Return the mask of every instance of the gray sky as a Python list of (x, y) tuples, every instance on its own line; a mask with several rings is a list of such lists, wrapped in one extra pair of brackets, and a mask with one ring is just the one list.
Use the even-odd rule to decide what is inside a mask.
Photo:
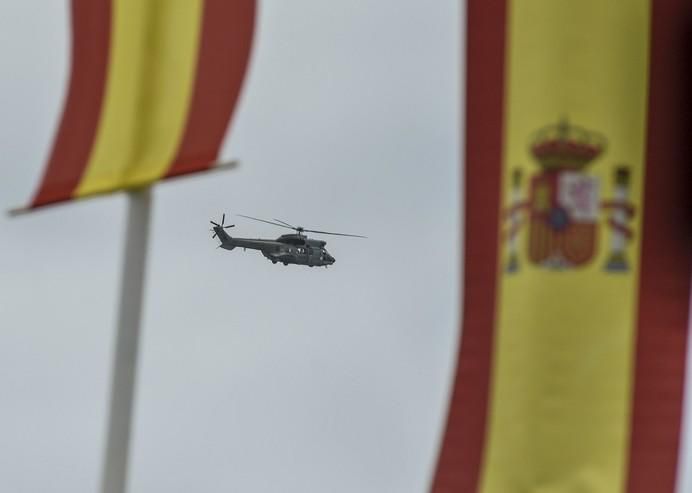
[[(460, 259), (459, 173), (463, 7), (456, 1), (387, 0), (371, 1), (268, 0), (261, 3), (255, 49), (245, 90), (222, 156), (242, 159), (240, 170), (174, 181), (156, 187), (129, 492), (418, 493), (426, 490), (442, 426), (456, 346)], [(3, 492), (96, 492), (100, 477), (122, 251), (125, 201), (121, 195), (55, 208), (12, 220), (0, 214), (0, 475)], [(0, 209), (26, 204), (38, 183), (62, 104), (69, 47), (65, 1), (16, 0), (0, 3), (0, 48), (3, 70), (0, 80)], [(255, 252), (217, 250), (208, 230), (208, 219), (219, 219), (222, 212), (274, 217), (316, 228), (369, 235), (369, 240), (326, 238), (337, 263), (330, 270), (274, 265)], [(237, 235), (273, 237), (284, 231), (235, 217)], [(681, 491), (692, 492), (689, 454), (685, 453)]]
[[(255, 49), (245, 90), (222, 156), (242, 159), (240, 170), (163, 183), (156, 188), (130, 484), (130, 492), (424, 492), (435, 457), (455, 350), (459, 267), (459, 151), (461, 7), (453, 0), (434, 2), (395, 0), (334, 2), (269, 0), (261, 3)], [(122, 251), (125, 199), (115, 196), (47, 210), (13, 220), (0, 216), (0, 391), (0, 475), (4, 489), (15, 492), (94, 492), (99, 482)], [(38, 183), (62, 103), (69, 46), (64, 2), (35, 0), (0, 4), (0, 51), (4, 65), (0, 91), (1, 209), (26, 204)], [(255, 252), (216, 250), (207, 226), (223, 212), (275, 217), (314, 228), (365, 234), (370, 239), (325, 238), (337, 262), (330, 270), (274, 265)], [(274, 237), (284, 231), (235, 217), (235, 235)]]

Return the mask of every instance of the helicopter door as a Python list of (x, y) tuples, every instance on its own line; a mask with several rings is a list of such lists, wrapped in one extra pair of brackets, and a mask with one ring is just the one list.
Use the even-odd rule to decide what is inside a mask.
[(299, 264), (309, 265), (309, 256), (308, 247), (306, 246), (300, 246), (296, 248), (296, 254), (297, 260)]
[(307, 251), (306, 259), (306, 263), (311, 266), (317, 264), (316, 260), (315, 251), (312, 247), (308, 246), (306, 246), (306, 253)]

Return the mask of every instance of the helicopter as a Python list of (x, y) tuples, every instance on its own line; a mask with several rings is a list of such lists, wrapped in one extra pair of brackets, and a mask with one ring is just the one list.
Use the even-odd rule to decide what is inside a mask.
[(212, 238), (218, 237), (221, 242), (217, 248), (232, 250), (237, 247), (258, 250), (269, 260), (274, 264), (281, 263), (285, 266), (289, 264), (305, 265), (310, 267), (319, 266), (327, 267), (335, 263), (335, 258), (326, 251), (326, 241), (309, 238), (304, 233), (312, 233), (352, 237), (365, 238), (365, 236), (306, 229), (301, 226), (294, 226), (284, 221), (277, 219), (270, 221), (249, 216), (237, 214), (241, 217), (285, 228), (295, 230), (295, 234), (284, 234), (275, 239), (255, 239), (231, 237), (225, 230), (234, 227), (234, 224), (225, 225), (225, 212), (220, 224), (211, 220), (213, 234)]

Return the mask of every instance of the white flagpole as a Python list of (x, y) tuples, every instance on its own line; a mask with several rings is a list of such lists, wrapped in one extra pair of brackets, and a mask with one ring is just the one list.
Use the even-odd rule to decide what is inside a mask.
[[(128, 463), (135, 388), (146, 263), (151, 205), (151, 185), (128, 191), (128, 212), (124, 259), (116, 340), (116, 347), (113, 359), (112, 381), (105, 454), (101, 487), (101, 493), (125, 493), (127, 484)], [(234, 169), (239, 166), (239, 161), (233, 160), (216, 163), (207, 169), (199, 171), (217, 171)], [(10, 216), (22, 215), (35, 210), (30, 207), (21, 207), (8, 211)]]
[(128, 474), (128, 462), (131, 434), (135, 384), (136, 382), (142, 308), (151, 207), (151, 191), (150, 186), (128, 192), (128, 209), (127, 228), (118, 320), (112, 378), (112, 382), (105, 456), (101, 489), (102, 493), (125, 493)]

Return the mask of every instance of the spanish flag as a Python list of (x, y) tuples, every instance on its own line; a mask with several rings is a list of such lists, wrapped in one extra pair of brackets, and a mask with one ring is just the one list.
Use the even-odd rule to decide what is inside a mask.
[(674, 493), (679, 453), (692, 265), (691, 177), (692, 133), (692, 5), (681, 0), (580, 1), (530, 0), (468, 0), (467, 23), (464, 296), (460, 347), (448, 418), (432, 486), (434, 493)]
[(63, 113), (41, 184), (31, 204), (32, 208), (76, 198), (147, 185), (164, 178), (205, 170), (213, 165), (238, 98), (246, 69), (253, 35), (255, 11), (255, 0), (71, 0), (72, 26), (71, 75)]

